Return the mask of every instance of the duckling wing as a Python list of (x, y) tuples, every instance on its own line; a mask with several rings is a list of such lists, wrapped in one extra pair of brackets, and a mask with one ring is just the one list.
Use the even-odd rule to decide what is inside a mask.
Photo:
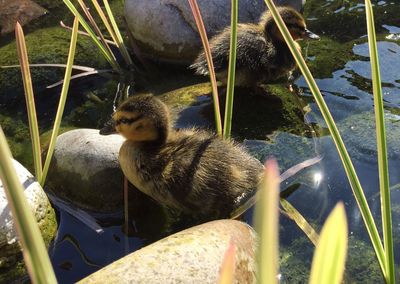
[(257, 187), (263, 167), (261, 163), (250, 155), (241, 147), (229, 141), (223, 140), (205, 131), (192, 131), (190, 135), (183, 135), (170, 143), (168, 152), (170, 163), (170, 169), (168, 177), (164, 175), (165, 185), (171, 193), (175, 200), (190, 211), (199, 211), (205, 214), (221, 214), (227, 218), (235, 205), (235, 200), (242, 195), (252, 191)]
[[(260, 71), (265, 66), (271, 65), (272, 60), (274, 57), (276, 52), (274, 46), (266, 40), (262, 32), (258, 26), (250, 24), (238, 24), (237, 45), (236, 69), (242, 69), (244, 68), (250, 71)], [(228, 69), (230, 48), (230, 34), (231, 30), (229, 27), (212, 38), (210, 42), (210, 46), (213, 59), (214, 69), (217, 73)], [(195, 69), (197, 74), (202, 75), (208, 75), (208, 68), (204, 52), (201, 52), (193, 63), (190, 68)]]

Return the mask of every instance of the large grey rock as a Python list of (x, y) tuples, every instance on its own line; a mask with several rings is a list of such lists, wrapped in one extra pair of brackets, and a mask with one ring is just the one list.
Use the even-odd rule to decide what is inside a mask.
[[(201, 43), (199, 35), (188, 1), (176, 0), (125, 0), (125, 14), (128, 26), (139, 46), (143, 54), (147, 57), (158, 61), (171, 62), (182, 64), (187, 64), (191, 63), (201, 48)], [(231, 0), (197, 0), (209, 38), (230, 24), (230, 14)], [(264, 0), (243, 0), (239, 2), (239, 22), (257, 22), (261, 14), (265, 9)], [(280, 5), (289, 4), (298, 9), (302, 7), (303, 0), (279, 0), (274, 1)]]
[[(26, 169), (18, 162), (14, 160), (13, 163), (19, 179), (25, 188), (24, 193), (30, 207), (37, 221), (45, 242), (48, 246), (55, 234), (57, 227), (55, 213), (51, 206), (47, 197), (42, 188), (30, 172)], [(0, 181), (0, 269), (2, 272), (0, 275), (0, 282), (7, 280), (6, 276), (11, 274), (15, 276), (24, 272), (22, 271), (13, 271), (17, 269), (21, 270), (23, 266), (15, 264), (21, 259), (21, 251), (19, 246), (17, 233), (15, 229), (14, 222), (2, 182)]]
[(118, 155), (120, 147), (124, 140), (120, 135), (103, 136), (99, 134), (99, 130), (91, 129), (77, 129), (64, 133), (58, 137), (52, 162), (50, 168), (48, 178), (49, 189), (57, 196), (83, 208), (105, 213), (119, 211), (123, 206), (123, 174), (119, 166)]
[(120, 259), (84, 279), (79, 283), (205, 283), (218, 283), (219, 272), (225, 252), (231, 239), (236, 248), (235, 275), (235, 283), (255, 283), (255, 260), (256, 236), (252, 228), (246, 224), (235, 220), (218, 220), (196, 226), (170, 236)]

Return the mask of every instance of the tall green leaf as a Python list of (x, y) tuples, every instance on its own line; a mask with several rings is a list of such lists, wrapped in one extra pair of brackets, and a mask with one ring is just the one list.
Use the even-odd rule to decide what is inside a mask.
[(395, 267), (393, 247), (392, 225), (389, 176), (388, 161), (387, 149), (383, 99), (379, 63), (373, 12), (370, 0), (365, 0), (368, 37), (371, 67), (372, 80), (376, 126), (378, 161), (379, 176), (380, 186), (383, 233), (386, 265), (387, 271), (387, 277), (386, 281), (389, 283), (395, 283)]
[(75, 17), (73, 27), (68, 57), (64, 79), (57, 111), (52, 132), (44, 166), (42, 178), (39, 180), (41, 185), (43, 186), (45, 182), (51, 161), (54, 151), (57, 138), (59, 131), (64, 110), (67, 96), (70, 82), (73, 65), (76, 48), (78, 33), (79, 21), (77, 17)]
[(42, 162), (41, 155), (40, 138), (36, 112), (32, 82), (29, 66), (28, 56), (25, 41), (24, 34), (21, 26), (17, 21), (15, 28), (16, 41), (18, 56), (20, 64), (23, 81), (29, 124), (30, 133), (32, 144), (34, 166), (36, 178), (39, 180), (42, 178)]
[(278, 240), (279, 225), (279, 188), (280, 180), (278, 167), (275, 160), (268, 160), (265, 165), (265, 174), (259, 189), (261, 193), (261, 198), (256, 207), (255, 222), (259, 232), (261, 241), (258, 253), (259, 257), (258, 278), (260, 284), (267, 284), (278, 283), (278, 277), (279, 239)]
[(6, 138), (1, 127), (0, 128), (0, 178), (4, 186), (9, 205), (14, 219), (22, 250), (26, 266), (33, 283), (57, 283), (47, 252), (45, 245), (40, 233), (39, 228), (29, 206), (24, 194), (24, 190), (18, 178), (13, 165), (11, 153), (7, 143)]
[(229, 62), (228, 73), (227, 88), (226, 99), (226, 103), (224, 121), (224, 127), (223, 134), (224, 138), (228, 139), (231, 134), (232, 123), (233, 107), (234, 96), (235, 78), (236, 59), (237, 39), (237, 33), (238, 11), (238, 0), (231, 0), (231, 23), (230, 46)]
[(222, 137), (222, 126), (219, 102), (217, 85), (212, 56), (205, 28), (199, 8), (196, 0), (188, 0), (201, 38), (207, 62), (212, 88), (213, 100), (215, 121), (216, 125), (217, 134)]
[(344, 207), (342, 203), (338, 203), (329, 216), (322, 229), (314, 255), (313, 259), (310, 279), (309, 284), (319, 284), (324, 283), (339, 284), (342, 280), (344, 271), (347, 249), (347, 241), (348, 233), (346, 216)]
[(387, 273), (384, 249), (374, 220), (359, 180), (349, 155), (331, 114), (315, 81), (302, 56), (283, 21), (276, 8), (272, 0), (264, 0), (270, 10), (273, 17), (288, 46), (296, 61), (298, 66), (302, 73), (305, 79), (327, 125), (336, 147), (348, 178), (367, 230), (379, 262), (382, 271), (386, 278)]

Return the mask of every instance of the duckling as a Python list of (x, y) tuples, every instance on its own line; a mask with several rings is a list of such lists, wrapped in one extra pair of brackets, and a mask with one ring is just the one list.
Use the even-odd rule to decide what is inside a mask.
[[(287, 80), (296, 66), (295, 61), (274, 20), (270, 11), (265, 11), (258, 24), (238, 24), (237, 29), (237, 49), (235, 86), (244, 87), (253, 87), (263, 83), (270, 83), (283, 78)], [(210, 42), (210, 46), (217, 79), (225, 86), (227, 82), (227, 70), (229, 62), (230, 40), (230, 34), (231, 30), (229, 26), (220, 33), (214, 36)], [(294, 40), (297, 41), (307, 38), (312, 39), (319, 39), (319, 36), (308, 30), (302, 16), (292, 8), (288, 7), (279, 7), (278, 10), (290, 32)], [(201, 75), (208, 75), (208, 66), (204, 52), (201, 52), (190, 67), (195, 70), (195, 73)]]
[(263, 166), (259, 161), (248, 154), (244, 148), (230, 140), (224, 140), (209, 131), (192, 128), (175, 130), (171, 126), (169, 111), (166, 105), (153, 95), (146, 94), (131, 97), (121, 104), (113, 115), (113, 119), (116, 131), (127, 139), (120, 148), (119, 157), (120, 165), (127, 179), (141, 191), (151, 197), (162, 205), (188, 213), (212, 219), (229, 217), (232, 212), (241, 202), (254, 194), (263, 173)]

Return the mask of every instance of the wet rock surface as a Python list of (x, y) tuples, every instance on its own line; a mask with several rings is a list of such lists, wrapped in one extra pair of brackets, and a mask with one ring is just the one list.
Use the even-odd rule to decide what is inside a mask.
[(49, 171), (48, 180), (48, 184), (51, 190), (56, 196), (69, 201), (82, 208), (106, 213), (109, 212), (114, 212), (121, 209), (123, 205), (123, 174), (119, 166), (118, 155), (120, 147), (124, 140), (120, 135), (101, 136), (98, 129), (78, 129), (64, 133), (58, 137), (52, 162)]
[[(201, 48), (201, 42), (193, 16), (188, 1), (172, 0), (165, 1), (155, 0), (149, 0), (145, 1), (137, 0), (127, 0), (125, 3), (125, 15), (127, 20), (128, 26), (144, 55), (157, 61), (170, 62), (187, 65), (191, 63)], [(225, 0), (199, 0), (198, 3), (205, 25), (208, 37), (211, 37), (223, 29), (230, 24), (230, 9), (231, 1)], [(246, 0), (244, 1), (239, 1), (239, 22), (250, 22), (254, 23), (258, 21), (259, 17), (266, 7), (263, 0)], [(299, 10), (302, 6), (302, 1), (290, 0), (277, 0), (276, 3), (280, 5), (288, 4), (293, 6)]]
[(137, 251), (113, 263), (84, 279), (79, 283), (217, 283), (219, 276), (219, 270), (226, 250), (231, 240), (236, 245), (235, 279), (234, 283), (255, 283), (255, 259), (256, 237), (252, 228), (241, 222), (233, 220), (219, 220), (193, 227), (170, 236)]
[[(14, 222), (1, 180), (0, 183), (0, 269), (2, 272), (0, 275), (0, 282), (18, 277), (26, 273), (23, 265), (23, 261), (16, 231), (14, 226)], [(29, 171), (24, 168), (21, 164), (14, 160), (14, 166), (18, 175), (19, 179), (25, 188), (24, 192), (30, 207), (37, 221), (45, 243), (48, 246), (56, 233), (57, 225), (55, 214), (45, 193), (42, 188)]]

